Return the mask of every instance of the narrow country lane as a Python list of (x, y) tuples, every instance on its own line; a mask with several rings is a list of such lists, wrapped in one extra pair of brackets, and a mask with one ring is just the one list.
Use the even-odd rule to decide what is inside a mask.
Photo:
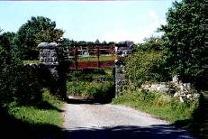
[(185, 130), (174, 128), (176, 127), (171, 126), (168, 122), (154, 118), (148, 114), (140, 112), (128, 107), (116, 105), (106, 104), (103, 105), (99, 104), (73, 103), (75, 104), (65, 104), (64, 109), (65, 109), (64, 118), (65, 119), (64, 124), (64, 137), (71, 139), (151, 139), (188, 139), (192, 138)]

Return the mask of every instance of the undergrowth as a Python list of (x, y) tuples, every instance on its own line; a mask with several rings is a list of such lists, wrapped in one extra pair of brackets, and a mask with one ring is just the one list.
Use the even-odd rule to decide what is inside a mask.
[(157, 93), (157, 92), (137, 91), (125, 91), (127, 92), (123, 92), (119, 97), (114, 99), (113, 102), (115, 104), (123, 104), (128, 106), (133, 107), (139, 110), (152, 114), (156, 117), (162, 119), (167, 120), (173, 123), (179, 120), (181, 120), (190, 119), (194, 110), (197, 108), (198, 104), (198, 102), (186, 103), (182, 103), (178, 100), (177, 100), (166, 94)]

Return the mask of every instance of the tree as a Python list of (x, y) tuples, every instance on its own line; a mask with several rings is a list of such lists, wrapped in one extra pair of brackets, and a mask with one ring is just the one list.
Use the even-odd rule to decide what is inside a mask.
[(72, 46), (72, 42), (73, 44), (72, 40), (69, 40), (68, 38), (64, 38), (60, 40), (62, 41), (58, 42), (65, 48), (73, 47)]
[(14, 45), (14, 41), (15, 37), (16, 34), (13, 32), (4, 32), (6, 33), (2, 33), (2, 35), (0, 37), (1, 37), (0, 41), (2, 42), (0, 42), (3, 46), (7, 47), (11, 47), (9, 46)]
[[(144, 42), (140, 44), (138, 44), (132, 54), (127, 57), (125, 61), (126, 63), (126, 67), (125, 65), (126, 71), (126, 75), (130, 82), (131, 82), (137, 85), (140, 85), (148, 81), (152, 82), (165, 81), (169, 80), (170, 75), (168, 73), (165, 67), (164, 66), (165, 60), (166, 62), (166, 52), (163, 48), (164, 41), (160, 38), (151, 37), (149, 38), (144, 40)], [(121, 45), (128, 46), (128, 44), (133, 44), (131, 43), (125, 42), (121, 42)]]
[(147, 50), (151, 50), (160, 51), (164, 49), (163, 47), (164, 43), (164, 40), (158, 37), (153, 37), (153, 36), (149, 38), (145, 38), (143, 43), (138, 44), (136, 48), (135, 49), (143, 50), (143, 51)]
[(107, 42), (105, 41), (102, 42), (103, 45), (107, 45)]
[(97, 40), (93, 43), (96, 44), (98, 44), (96, 45), (100, 44), (100, 43), (99, 39), (95, 39)]
[(208, 77), (208, 56), (207, 37), (207, 26), (208, 22), (207, 18), (208, 8), (207, 0), (182, 0), (181, 2), (177, 2), (173, 3), (173, 7), (168, 10), (167, 17), (167, 24), (162, 26), (160, 30), (164, 32), (164, 38), (166, 42), (164, 46), (168, 49), (168, 60), (167, 62), (171, 71), (173, 75), (178, 74), (183, 77), (195, 77), (193, 78), (200, 77)]
[(16, 89), (17, 85), (16, 85), (18, 81), (16, 80), (20, 77), (22, 77), (19, 74), (19, 68), (22, 63), (22, 61), (16, 56), (18, 56), (18, 52), (14, 49), (16, 49), (16, 47), (12, 47), (13, 43), (12, 41), (13, 41), (15, 34), (13, 33), (8, 32), (6, 33), (0, 34), (0, 74), (0, 106), (6, 102), (11, 101), (12, 101), (14, 97), (14, 93)]
[(60, 29), (56, 29), (56, 25), (55, 21), (50, 21), (52, 20), (46, 17), (38, 16), (37, 17), (33, 17), (20, 27), (17, 33), (17, 35), (16, 42), (18, 46), (20, 46), (23, 52), (24, 58), (28, 59), (32, 59), (37, 58), (38, 55), (37, 46), (40, 42), (55, 42), (59, 41), (62, 36), (64, 32)]
[(129, 80), (130, 81), (136, 85), (140, 85), (147, 81), (159, 81), (163, 80), (162, 73), (161, 75), (160, 65), (163, 61), (163, 56), (161, 52), (157, 51), (138, 51), (127, 57), (126, 61), (126, 65), (125, 67), (126, 71), (126, 75)]

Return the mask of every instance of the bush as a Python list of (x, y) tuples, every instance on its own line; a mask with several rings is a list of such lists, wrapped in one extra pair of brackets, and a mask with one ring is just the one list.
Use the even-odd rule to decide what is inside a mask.
[(167, 77), (162, 66), (163, 63), (165, 58), (164, 57), (163, 53), (159, 51), (155, 51), (151, 50), (153, 51), (138, 51), (133, 54), (126, 59), (126, 75), (129, 80), (130, 78), (130, 81), (137, 85), (140, 85), (146, 81), (159, 81), (166, 80)]
[(19, 71), (21, 75), (21, 77), (19, 77), (19, 80), (17, 84), (18, 85), (17, 90), (15, 94), (16, 100), (20, 103), (28, 104), (35, 103), (41, 101), (42, 97), (42, 85), (41, 85), (39, 73), (40, 69), (39, 70), (38, 66), (32, 65), (34, 66), (26, 65), (21, 67), (21, 71)]
[(100, 102), (110, 102), (111, 100), (114, 96), (114, 89), (112, 75), (110, 74), (108, 74), (100, 70), (94, 70), (91, 72), (89, 72), (88, 70), (84, 72), (78, 71), (72, 72), (69, 77), (67, 84), (67, 91), (69, 95), (80, 96), (87, 98), (93, 99)]
[(15, 49), (15, 47), (1, 45), (3, 43), (0, 43), (0, 63), (1, 63), (0, 68), (0, 105), (5, 103), (10, 102), (14, 100), (14, 95), (17, 89), (17, 86), (18, 78), (21, 76), (19, 71), (21, 64), (22, 64), (20, 59), (18, 59), (18, 54)]
[(87, 98), (95, 99), (96, 100), (100, 101), (108, 99), (108, 100), (113, 97), (114, 93), (114, 89), (112, 82), (107, 81), (103, 82), (98, 82), (92, 81), (94, 82), (82, 81), (72, 81), (67, 83), (67, 90), (69, 95), (80, 96)]

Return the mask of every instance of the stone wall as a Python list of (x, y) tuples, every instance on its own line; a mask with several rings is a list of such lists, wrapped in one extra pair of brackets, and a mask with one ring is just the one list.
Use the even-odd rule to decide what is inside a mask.
[(199, 93), (197, 93), (197, 90), (189, 83), (182, 83), (178, 78), (178, 76), (175, 76), (171, 79), (173, 80), (169, 82), (151, 83), (147, 83), (142, 85), (141, 88), (142, 89), (154, 92), (154, 91), (156, 92), (167, 93), (177, 98), (182, 102), (186, 101), (190, 101), (195, 100), (199, 98)]

